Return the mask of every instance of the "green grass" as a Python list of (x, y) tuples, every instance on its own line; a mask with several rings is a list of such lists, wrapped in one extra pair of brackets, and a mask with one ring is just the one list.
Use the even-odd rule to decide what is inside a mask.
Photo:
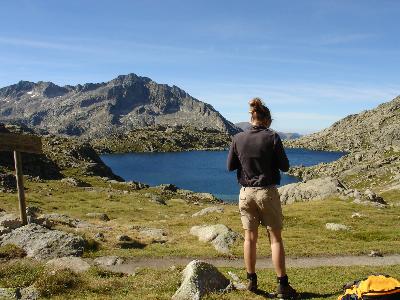
[[(152, 202), (144, 195), (148, 192), (161, 193), (154, 188), (134, 191), (120, 184), (110, 184), (96, 177), (79, 178), (92, 184), (92, 188), (82, 188), (70, 187), (58, 181), (47, 181), (43, 183), (26, 182), (28, 205), (39, 206), (46, 213), (58, 212), (104, 226), (110, 226), (113, 230), (91, 229), (82, 229), (77, 232), (89, 239), (85, 256), (117, 255), (127, 257), (157, 257), (168, 256), (211, 257), (220, 256), (210, 244), (197, 241), (196, 237), (189, 234), (190, 228), (195, 225), (223, 223), (237, 232), (242, 232), (237, 204), (224, 205), (225, 210), (224, 214), (214, 214), (193, 218), (192, 214), (207, 206), (206, 204), (198, 205), (167, 200), (167, 205), (160, 205)], [(352, 254), (361, 255), (368, 253), (372, 250), (378, 250), (384, 253), (399, 253), (400, 245), (400, 206), (382, 209), (354, 204), (349, 200), (332, 199), (287, 205), (283, 208), (285, 217), (283, 234), (286, 248), (286, 253), (290, 256), (314, 256)], [(169, 241), (163, 244), (159, 243), (149, 244), (143, 248), (121, 249), (117, 246), (116, 235), (126, 234), (136, 239), (135, 231), (129, 228), (133, 225), (161, 228), (167, 231)], [(0, 198), (1, 208), (10, 211), (17, 211), (18, 204), (16, 195), (1, 193)], [(269, 244), (264, 230), (260, 228), (259, 253), (261, 257), (270, 255)], [(325, 224), (329, 222), (340, 223), (351, 226), (351, 230), (344, 232), (332, 232), (325, 229)], [(106, 212), (112, 221), (106, 222), (90, 220), (85, 215), (89, 212)], [(233, 246), (232, 254), (239, 257), (243, 256), (242, 241), (238, 240)], [(393, 190), (384, 197), (390, 202), (400, 198), (400, 191)], [(91, 238), (99, 231), (104, 233), (106, 241), (96, 244)], [(365, 218), (350, 218), (353, 212), (364, 214)], [(74, 233), (76, 229), (62, 228)], [(173, 194), (173, 198), (180, 197)]]
[[(27, 260), (23, 260), (17, 263), (13, 262), (0, 267), (0, 287), (10, 287), (35, 285), (41, 292), (44, 299), (124, 299), (170, 299), (180, 285), (181, 267), (171, 270), (142, 269), (133, 276), (129, 276), (93, 268), (84, 273), (76, 274), (70, 271), (61, 271), (52, 275), (43, 269), (43, 265)], [(292, 268), (287, 271), (292, 284), (301, 294), (301, 299), (336, 299), (341, 292), (342, 285), (348, 282), (363, 278), (372, 273), (382, 273), (396, 277), (400, 272), (400, 266), (373, 267), (325, 267), (305, 269)], [(258, 270), (259, 287), (263, 294), (258, 296), (246, 291), (233, 291), (225, 294), (217, 293), (208, 295), (203, 299), (265, 299), (265, 295), (274, 291), (276, 287), (275, 274), (271, 269)], [(219, 270), (227, 276), (228, 271), (235, 272), (244, 282), (246, 275), (244, 269), (224, 268)], [(3, 280), (11, 274), (23, 276), (23, 280)]]

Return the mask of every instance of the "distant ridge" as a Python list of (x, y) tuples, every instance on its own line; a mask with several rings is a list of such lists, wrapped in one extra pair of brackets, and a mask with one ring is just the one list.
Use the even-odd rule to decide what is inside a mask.
[(385, 147), (393, 147), (400, 148), (400, 95), (391, 101), (380, 105), (374, 109), (364, 111), (358, 114), (350, 115), (338, 121), (328, 128), (316, 133), (304, 136), (299, 139), (286, 142), (292, 147), (299, 147), (323, 150), (336, 150), (350, 152), (358, 150), (375, 149), (382, 149)]
[(0, 122), (26, 125), (41, 133), (89, 137), (104, 137), (110, 134), (125, 133), (135, 129), (158, 125), (170, 127), (189, 126), (200, 129), (214, 129), (227, 134), (235, 134), (241, 130), (227, 120), (209, 104), (205, 103), (194, 98), (178, 87), (159, 84), (146, 77), (142, 77), (132, 74), (122, 75), (108, 82), (79, 84), (75, 86), (66, 85), (62, 87), (50, 82), (37, 82), (21, 81), (15, 84), (0, 89)]
[[(301, 135), (297, 133), (288, 133), (278, 132), (278, 133), (282, 140), (290, 140), (299, 138), (303, 135)], [(235, 126), (239, 127), (240, 129), (245, 130), (247, 129), (252, 125), (248, 122), (238, 122), (240, 123), (235, 123)]]

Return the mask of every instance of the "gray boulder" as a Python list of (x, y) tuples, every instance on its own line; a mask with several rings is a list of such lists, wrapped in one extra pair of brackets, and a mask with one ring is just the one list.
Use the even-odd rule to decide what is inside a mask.
[(224, 208), (221, 206), (212, 206), (203, 209), (193, 214), (192, 217), (196, 217), (206, 215), (212, 213), (222, 213), (224, 212)]
[(52, 214), (46, 214), (42, 215), (36, 219), (36, 222), (40, 224), (42, 223), (45, 224), (58, 224), (63, 225), (74, 228), (87, 228), (92, 226), (92, 225), (84, 221), (78, 219), (72, 218), (67, 215), (55, 213), (50, 213)]
[(156, 243), (164, 243), (168, 241), (167, 232), (163, 229), (146, 227), (138, 226), (132, 226), (131, 228), (136, 231), (140, 238), (140, 239), (151, 240), (151, 242)]
[(326, 229), (333, 231), (346, 231), (350, 229), (350, 227), (343, 224), (330, 223), (326, 223), (325, 228), (326, 226)]
[(70, 186), (77, 187), (87, 187), (91, 186), (87, 183), (79, 179), (70, 177), (65, 178), (61, 179), (61, 183), (62, 182)]
[(68, 269), (73, 271), (77, 273), (81, 273), (87, 271), (90, 267), (90, 265), (80, 257), (59, 257), (61, 258), (57, 258), (49, 260), (46, 264), (47, 267), (53, 270), (63, 270)]
[(24, 249), (28, 257), (32, 257), (38, 259), (49, 259), (68, 256), (81, 256), (83, 253), (85, 242), (83, 238), (73, 234), (55, 230), (51, 230), (37, 224), (28, 224), (0, 237), (0, 246), (10, 244), (14, 244)]
[(198, 237), (200, 241), (205, 242), (210, 242), (218, 252), (225, 254), (230, 254), (230, 248), (237, 239), (241, 237), (239, 234), (233, 231), (225, 225), (221, 224), (217, 224), (215, 225), (211, 225), (193, 226), (190, 230), (190, 234), (194, 235)]
[(284, 204), (290, 204), (296, 202), (304, 202), (314, 200), (320, 200), (330, 196), (337, 195), (339, 189), (344, 187), (340, 182), (340, 181), (331, 177), (322, 178), (314, 179), (304, 182), (288, 184), (283, 186), (278, 189), (280, 195), (281, 203)]
[(212, 265), (198, 260), (193, 260), (186, 266), (182, 273), (182, 281), (181, 285), (174, 295), (172, 296), (172, 300), (198, 300), (208, 293), (222, 291), (226, 290), (230, 285), (230, 281)]

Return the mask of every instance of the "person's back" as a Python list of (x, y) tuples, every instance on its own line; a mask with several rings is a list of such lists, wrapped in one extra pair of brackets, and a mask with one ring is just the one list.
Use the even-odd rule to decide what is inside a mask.
[(282, 143), (278, 134), (272, 130), (264, 126), (253, 126), (246, 131), (236, 135), (233, 140), (233, 144), (234, 150), (237, 154), (240, 163), (240, 167), (236, 165), (227, 166), (229, 170), (238, 169), (238, 180), (241, 185), (246, 187), (262, 187), (280, 184), (280, 171), (287, 171), (289, 167), (289, 163), (286, 155), (283, 149)]

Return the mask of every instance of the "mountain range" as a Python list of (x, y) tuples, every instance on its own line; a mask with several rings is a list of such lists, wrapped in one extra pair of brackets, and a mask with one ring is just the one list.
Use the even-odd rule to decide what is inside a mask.
[[(278, 133), (282, 140), (290, 140), (300, 138), (301, 136), (303, 136), (298, 133), (290, 133), (278, 132)], [(235, 123), (235, 126), (239, 127), (240, 129), (245, 130), (247, 129), (252, 125), (248, 122), (238, 122), (240, 123)]]
[(53, 83), (40, 81), (36, 83), (27, 81), (21, 81), (15, 84), (0, 89), (0, 122), (25, 125), (42, 134), (50, 134), (96, 138), (106, 137), (111, 134), (124, 134), (136, 129), (154, 126), (181, 127), (189, 126), (199, 129), (210, 129), (231, 135), (242, 131), (227, 120), (209, 104), (205, 103), (194, 98), (178, 87), (164, 84), (159, 84), (148, 78), (133, 74), (122, 75), (108, 82), (60, 86)]

